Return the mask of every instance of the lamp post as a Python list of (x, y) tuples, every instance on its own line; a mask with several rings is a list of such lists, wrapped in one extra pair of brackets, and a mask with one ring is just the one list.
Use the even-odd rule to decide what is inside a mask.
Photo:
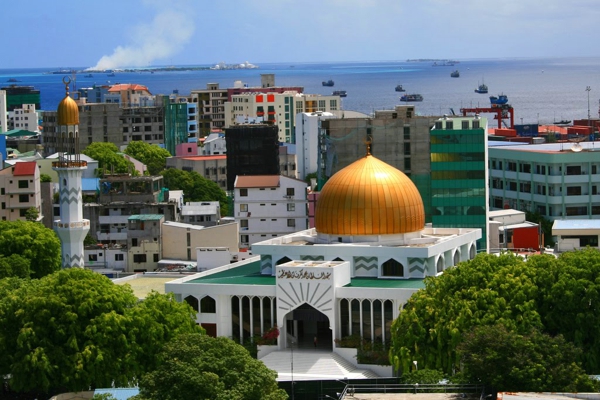
[(294, 384), (293, 365), (293, 350), (294, 342), (295, 341), (291, 340), (291, 382), (291, 399), (294, 400)]
[(591, 87), (589, 86), (587, 86), (585, 90), (586, 90), (588, 98), (588, 126), (590, 126), (590, 121), (591, 117), (590, 112), (590, 95)]
[(418, 364), (417, 360), (414, 360), (413, 363), (415, 366), (415, 368), (418, 372)]

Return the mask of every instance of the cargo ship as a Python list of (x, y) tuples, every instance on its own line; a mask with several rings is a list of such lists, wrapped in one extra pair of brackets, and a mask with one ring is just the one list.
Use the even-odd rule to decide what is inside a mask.
[(508, 103), (508, 99), (506, 95), (502, 94), (498, 96), (490, 96), (490, 101), (492, 105), (504, 105)]
[(395, 87), (395, 91), (398, 92), (405, 92), (405, 89), (402, 88), (404, 87), (400, 84), (399, 84)]
[(423, 101), (423, 96), (419, 94), (407, 94), (400, 97), (400, 101), (409, 102), (418, 102)]
[(331, 80), (325, 81), (322, 82), (322, 86), (326, 86), (330, 87), (334, 86), (334, 81), (330, 79)]
[(344, 90), (336, 90), (338, 91), (333, 91), (332, 95), (336, 96), (336, 95), (341, 97), (345, 97), (347, 96), (347, 92)]
[(483, 83), (479, 85), (477, 89), (473, 90), (476, 92), (474, 93), (480, 93), (485, 94), (483, 93), (488, 93), (488, 86)]
[(452, 72), (450, 76), (454, 78), (456, 78), (460, 77), (460, 74), (458, 70), (456, 70)]

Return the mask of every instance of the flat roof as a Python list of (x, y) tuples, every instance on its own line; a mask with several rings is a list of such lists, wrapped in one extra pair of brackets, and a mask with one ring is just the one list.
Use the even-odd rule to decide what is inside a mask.
[(583, 220), (555, 220), (551, 229), (600, 229), (600, 219), (587, 219)]
[(165, 215), (157, 214), (140, 214), (136, 215), (133, 215), (128, 218), (128, 220), (139, 220), (144, 221), (155, 220), (159, 220), (165, 217), (163, 216)]
[(161, 294), (165, 294), (165, 283), (177, 279), (181, 278), (181, 276), (159, 277), (161, 276), (148, 276), (140, 274), (136, 274), (134, 279), (130, 277), (112, 280), (114, 283), (120, 285), (130, 285), (135, 296), (139, 299), (145, 299), (149, 293), (153, 290)]
[[(222, 284), (245, 285), (266, 285), (273, 286), (277, 283), (275, 276), (261, 274), (260, 269), (260, 259), (237, 267), (184, 282), (186, 284)], [(367, 278), (352, 278), (350, 284), (343, 287), (383, 288), (416, 289), (420, 289), (425, 287), (424, 280), (420, 279), (389, 279)]]

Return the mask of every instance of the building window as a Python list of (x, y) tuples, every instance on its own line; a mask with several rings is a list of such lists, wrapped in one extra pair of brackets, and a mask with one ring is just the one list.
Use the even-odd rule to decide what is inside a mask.
[(19, 202), (21, 203), (25, 203), (29, 202), (29, 195), (27, 194), (20, 194), (19, 197)]
[(403, 129), (403, 134), (404, 140), (410, 140), (410, 128), (409, 126), (405, 126)]
[(290, 227), (295, 227), (296, 223), (295, 225), (295, 219), (288, 219), (287, 222), (287, 226)]
[(404, 155), (411, 155), (411, 144), (409, 143), (404, 143)]
[(124, 255), (122, 254), (115, 254), (114, 260), (117, 261), (123, 261), (124, 259)]
[(239, 194), (240, 192), (240, 197), (247, 197), (248, 195), (248, 189), (240, 189)]
[(411, 159), (410, 157), (406, 157), (404, 160), (404, 171), (410, 171), (411, 169)]
[(207, 296), (203, 298), (202, 299), (200, 303), (200, 312), (203, 313), (216, 313), (216, 302), (212, 297), (208, 296)]
[(240, 204), (240, 212), (247, 212), (248, 210), (248, 204)]
[(18, 188), (22, 189), (27, 188), (29, 187), (28, 182), (27, 180), (19, 180), (18, 183)]
[(155, 253), (154, 255), (153, 253), (153, 260), (154, 262), (158, 262), (159, 260), (159, 254)]
[(249, 235), (241, 235), (240, 238), (240, 242), (243, 244), (247, 244), (249, 243), (248, 236)]
[(295, 211), (295, 205), (294, 203), (291, 203), (287, 204), (287, 211)]
[(581, 175), (581, 166), (567, 166), (566, 169), (567, 175)]
[(581, 187), (579, 186), (568, 186), (567, 189), (567, 196), (572, 196), (581, 195)]
[(286, 191), (287, 196), (294, 196), (295, 191), (294, 188), (287, 188)]
[(243, 228), (248, 228), (248, 220), (244, 219), (242, 220), (240, 220), (240, 227)]
[(97, 262), (97, 254), (89, 254), (88, 259), (88, 261), (93, 262)]
[(146, 254), (134, 254), (133, 258), (133, 262), (136, 263), (145, 263), (146, 261)]

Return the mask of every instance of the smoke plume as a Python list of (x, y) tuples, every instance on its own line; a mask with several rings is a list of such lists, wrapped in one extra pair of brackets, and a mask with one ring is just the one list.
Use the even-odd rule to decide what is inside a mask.
[(142, 24), (135, 27), (131, 40), (131, 44), (124, 46), (118, 46), (111, 55), (104, 55), (91, 70), (103, 70), (127, 67), (142, 67), (152, 65), (155, 61), (165, 59), (181, 51), (186, 43), (190, 40), (194, 31), (194, 19), (189, 12), (174, 10), (172, 6), (174, 2), (167, 2), (171, 7), (167, 10), (158, 8), (158, 13), (150, 23)]

